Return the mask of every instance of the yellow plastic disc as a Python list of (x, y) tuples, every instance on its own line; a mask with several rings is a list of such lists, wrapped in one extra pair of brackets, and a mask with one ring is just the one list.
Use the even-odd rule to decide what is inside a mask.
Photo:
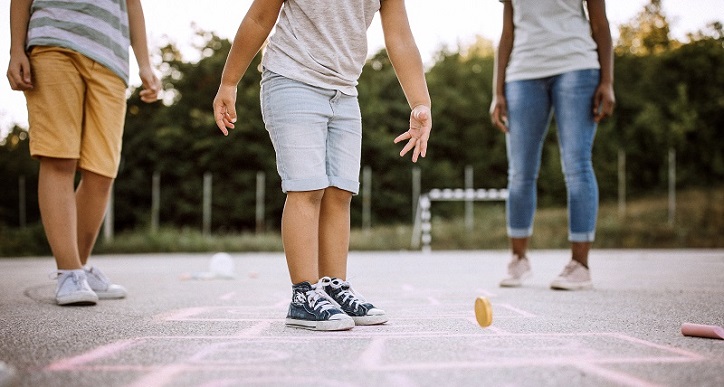
[(484, 328), (490, 326), (492, 322), (493, 313), (491, 304), (487, 298), (481, 296), (476, 298), (475, 303), (475, 311), (476, 319), (479, 325)]

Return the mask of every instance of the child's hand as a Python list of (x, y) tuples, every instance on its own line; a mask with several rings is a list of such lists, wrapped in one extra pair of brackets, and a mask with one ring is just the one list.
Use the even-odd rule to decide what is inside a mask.
[(29, 60), (26, 53), (12, 55), (8, 66), (7, 75), (8, 80), (12, 89), (13, 90), (22, 91), (34, 88), (33, 87)]
[(140, 98), (143, 102), (150, 103), (154, 102), (158, 100), (161, 89), (161, 83), (160, 81), (153, 71), (149, 68), (150, 69), (141, 70), (139, 74), (142, 82), (143, 89), (139, 93)]
[(214, 117), (218, 128), (220, 129), (225, 136), (228, 136), (228, 129), (233, 129), (237, 118), (235, 107), (235, 105), (237, 90), (235, 86), (229, 86), (221, 85), (213, 102)]
[(427, 145), (432, 125), (432, 120), (430, 108), (424, 105), (417, 105), (412, 110), (410, 117), (410, 123), (409, 130), (394, 139), (394, 144), (404, 140), (409, 140), (400, 153), (401, 158), (413, 148), (412, 161), (417, 163), (418, 156), (425, 157), (426, 153)]

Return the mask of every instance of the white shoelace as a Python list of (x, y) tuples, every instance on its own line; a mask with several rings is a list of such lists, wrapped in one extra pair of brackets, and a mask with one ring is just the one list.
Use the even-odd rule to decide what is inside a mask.
[[(62, 275), (69, 273), (69, 277), (73, 282), (76, 288), (80, 286), (81, 275), (82, 274), (74, 270), (57, 270), (49, 273), (49, 277), (51, 280), (55, 280), (59, 279)], [(59, 282), (57, 286), (59, 290), (63, 284)]]
[(88, 266), (84, 267), (85, 272), (86, 271), (87, 275), (89, 274), (94, 276), (104, 284), (110, 284), (110, 281), (101, 270), (93, 266)]
[(50, 272), (48, 276), (50, 280), (55, 280), (59, 278), (61, 276), (67, 273), (71, 273), (73, 280), (77, 283), (79, 280), (80, 274), (74, 270), (57, 270)]
[(581, 264), (575, 261), (571, 261), (564, 267), (563, 271), (560, 276), (561, 277), (566, 277), (573, 273), (578, 267), (579, 265), (582, 266)]
[(508, 266), (508, 271), (511, 276), (517, 278), (522, 276), (525, 272), (529, 270), (529, 265), (527, 257), (520, 258), (516, 258), (511, 261)]
[(324, 287), (332, 281), (329, 277), (322, 277), (317, 284), (312, 284), (310, 290), (306, 292), (307, 300), (309, 306), (314, 309), (318, 309), (323, 312), (324, 311), (334, 308), (336, 303), (330, 297), (324, 290)]
[(360, 304), (367, 303), (363, 296), (354, 290), (348, 282), (337, 278), (336, 278), (329, 282), (330, 286), (335, 289), (341, 289), (339, 293), (342, 299), (342, 302), (345, 303), (349, 302), (354, 309), (354, 311), (358, 309)]

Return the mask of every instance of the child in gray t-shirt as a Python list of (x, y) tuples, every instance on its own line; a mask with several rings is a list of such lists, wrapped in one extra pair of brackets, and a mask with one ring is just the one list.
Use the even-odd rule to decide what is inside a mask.
[(375, 14), (380, 13), (388, 53), (411, 109), (409, 129), (396, 138), (394, 142), (407, 141), (399, 155), (412, 151), (412, 162), (425, 155), (432, 124), (431, 105), (420, 55), (411, 33), (403, 0), (255, 0), (241, 23), (224, 68), (219, 89), (213, 103), (214, 115), (218, 127), (226, 136), (238, 118), (235, 108), (237, 84), (275, 26), (275, 32), (270, 38), (262, 61), (263, 69), (261, 96), (263, 118), (276, 152), (278, 171), (282, 180), (282, 189), (287, 195), (282, 218), (282, 237), (291, 279), (293, 293), (286, 321), (288, 326), (319, 330), (346, 330), (358, 325), (383, 324), (388, 319), (384, 311), (368, 302), (346, 282), (350, 226), (350, 198), (358, 192), (362, 128), (356, 86), (367, 56), (367, 31)]

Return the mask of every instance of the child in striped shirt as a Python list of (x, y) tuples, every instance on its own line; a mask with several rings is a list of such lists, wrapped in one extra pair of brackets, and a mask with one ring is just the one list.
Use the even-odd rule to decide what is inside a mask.
[[(122, 286), (114, 284), (96, 267), (88, 266), (87, 262), (96, 240), (119, 164), (126, 107), (126, 91), (129, 80), (129, 46), (132, 46), (139, 68), (143, 89), (139, 95), (144, 102), (156, 102), (161, 86), (150, 65), (143, 12), (140, 0), (12, 0), (10, 7), (11, 31), (11, 53), (7, 76), (13, 90), (23, 91), (27, 100), (31, 156), (39, 160), (38, 200), (45, 233), (56, 261), (57, 271), (53, 273), (58, 280), (55, 299), (59, 305), (95, 305), (98, 299), (121, 298), (126, 297), (126, 291)], [(81, 179), (76, 189), (74, 184), (76, 171), (80, 171)]]

